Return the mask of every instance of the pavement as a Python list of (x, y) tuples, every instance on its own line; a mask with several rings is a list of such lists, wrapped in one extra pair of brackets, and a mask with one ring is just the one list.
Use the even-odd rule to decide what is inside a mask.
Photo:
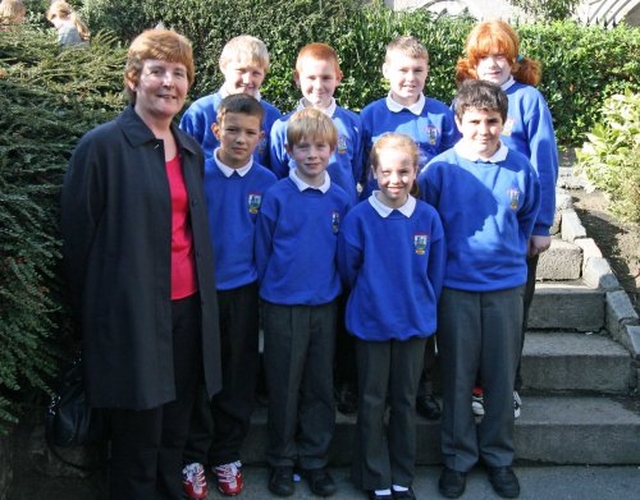
[[(640, 500), (640, 465), (618, 466), (543, 466), (524, 464), (513, 468), (521, 481), (521, 500)], [(104, 477), (94, 476), (83, 478), (17, 478), (13, 487), (6, 500), (102, 500), (106, 498), (104, 490)], [(245, 488), (237, 500), (266, 500), (278, 498), (270, 493), (267, 488), (268, 468), (244, 465), (243, 474)], [(419, 500), (443, 498), (438, 491), (437, 482), (442, 467), (436, 466), (418, 467), (413, 488)], [(469, 473), (465, 492), (461, 499), (486, 500), (499, 498), (493, 491), (483, 470), (478, 467)], [(337, 493), (330, 498), (333, 500), (366, 500), (366, 495), (353, 487), (350, 481), (348, 467), (330, 469), (338, 487)], [(319, 499), (309, 491), (308, 485), (303, 481), (296, 484), (296, 493), (289, 499), (296, 500)], [(207, 500), (221, 500), (225, 497), (214, 489), (208, 495)]]

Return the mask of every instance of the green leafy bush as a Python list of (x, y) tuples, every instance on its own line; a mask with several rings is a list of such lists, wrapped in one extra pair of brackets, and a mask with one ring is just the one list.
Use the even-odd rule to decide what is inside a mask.
[(602, 119), (587, 136), (588, 141), (577, 152), (578, 163), (577, 167), (578, 171), (585, 174), (587, 178), (594, 186), (607, 194), (611, 202), (612, 211), (625, 220), (631, 222), (640, 222), (640, 93), (627, 92), (623, 94), (613, 95), (606, 100), (602, 108)]
[(25, 28), (0, 33), (0, 175), (0, 346), (0, 432), (6, 431), (6, 423), (15, 422), (22, 399), (29, 388), (46, 389), (48, 381), (56, 372), (58, 359), (63, 355), (69, 322), (58, 271), (59, 261), (58, 207), (60, 186), (70, 153), (81, 135), (97, 124), (107, 120), (122, 108), (122, 73), (124, 53), (115, 40), (96, 36), (90, 49), (60, 50), (54, 33)]

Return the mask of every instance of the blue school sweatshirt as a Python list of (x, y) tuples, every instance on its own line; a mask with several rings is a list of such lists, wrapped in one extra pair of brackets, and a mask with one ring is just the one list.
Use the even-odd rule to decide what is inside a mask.
[(451, 148), (458, 140), (460, 136), (451, 109), (439, 100), (427, 97), (422, 98), (409, 109), (398, 104), (388, 96), (375, 101), (367, 105), (361, 112), (363, 153), (362, 157), (363, 165), (363, 174), (369, 190), (362, 194), (367, 198), (376, 185), (370, 174), (370, 153), (373, 145), (384, 133), (393, 132), (403, 133), (413, 138), (420, 150), (419, 171), (430, 160), (437, 155)]
[[(355, 204), (357, 196), (356, 185), (362, 176), (361, 143), (361, 127), (359, 115), (349, 110), (335, 105), (327, 110), (333, 121), (338, 131), (338, 144), (336, 150), (329, 160), (328, 171), (332, 181), (344, 189)], [(271, 130), (270, 146), (271, 150), (270, 159), (270, 166), (273, 172), (280, 178), (288, 176), (290, 168), (295, 168), (295, 163), (288, 154), (285, 147), (287, 140), (286, 134), (288, 123), (295, 111), (286, 115), (275, 122)], [(305, 108), (301, 104), (296, 111)]]
[(541, 193), (541, 204), (533, 231), (533, 235), (549, 236), (549, 229), (553, 224), (555, 212), (555, 189), (559, 167), (558, 152), (552, 117), (547, 104), (541, 93), (534, 87), (517, 82), (512, 78), (501, 87), (506, 93), (509, 101), (508, 114), (501, 138), (502, 142), (509, 148), (518, 151), (526, 156), (530, 161), (539, 178)]
[(460, 290), (474, 292), (494, 291), (516, 287), (524, 284), (527, 279), (526, 259), (528, 240), (531, 235), (540, 204), (540, 192), (538, 179), (529, 161), (525, 156), (502, 145), (497, 153), (488, 161), (470, 159), (461, 142), (452, 149), (434, 158), (420, 174), (418, 180), (423, 199), (434, 206), (440, 215), (446, 236), (447, 258), (444, 286)]
[[(183, 130), (196, 139), (200, 144), (205, 154), (205, 158), (211, 157), (214, 151), (220, 144), (213, 132), (211, 127), (217, 120), (217, 111), (220, 103), (226, 95), (219, 91), (217, 93), (205, 96), (192, 103), (182, 116), (179, 126)], [(264, 137), (255, 149), (253, 156), (259, 164), (269, 167), (269, 140), (271, 128), (274, 122), (282, 116), (280, 110), (261, 98), (260, 102), (265, 112), (262, 129)]]
[(437, 304), (442, 286), (446, 259), (446, 254), (443, 228), (438, 215), (434, 208), (424, 202), (411, 197), (403, 207), (395, 210), (387, 207), (377, 200), (375, 191), (369, 198), (353, 208), (346, 217), (338, 241), (338, 264), (341, 275), (350, 290), (346, 310), (346, 325), (349, 332), (362, 340), (371, 341), (407, 340), (412, 337), (427, 337), (435, 332), (437, 325)]
[(337, 238), (344, 218), (350, 206), (349, 198), (346, 192), (330, 180), (329, 175), (325, 173), (325, 183), (320, 189), (304, 186), (293, 169), (288, 177), (279, 181), (266, 192), (257, 221), (255, 251), (261, 299), (280, 305), (320, 305), (332, 302), (341, 292), (341, 285), (336, 265), (336, 254)]
[(204, 186), (211, 239), (214, 249), (216, 288), (220, 290), (234, 289), (257, 281), (257, 270), (254, 257), (255, 224), (264, 194), (277, 180), (274, 174), (264, 167), (252, 161), (246, 166), (234, 171), (219, 162), (215, 154), (205, 161), (205, 171)]

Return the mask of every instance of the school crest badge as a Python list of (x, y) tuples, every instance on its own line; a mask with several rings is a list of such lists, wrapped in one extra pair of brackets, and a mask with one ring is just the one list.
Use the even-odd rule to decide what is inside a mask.
[(248, 209), (251, 214), (257, 214), (261, 205), (262, 197), (261, 193), (249, 193), (247, 200)]
[(427, 234), (419, 233), (414, 235), (413, 240), (414, 250), (417, 255), (423, 255), (425, 254), (429, 238)]
[(340, 224), (340, 213), (337, 211), (332, 211), (331, 216), (331, 225), (333, 233), (338, 233)]

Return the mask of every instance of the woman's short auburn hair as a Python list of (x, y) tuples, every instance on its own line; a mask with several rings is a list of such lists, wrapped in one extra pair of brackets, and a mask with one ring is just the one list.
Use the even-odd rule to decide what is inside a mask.
[(128, 82), (137, 85), (145, 61), (152, 59), (176, 63), (182, 63), (186, 68), (189, 87), (194, 83), (195, 71), (191, 42), (185, 37), (172, 30), (161, 28), (153, 28), (145, 31), (136, 37), (131, 44), (128, 51), (124, 75), (125, 90), (131, 101), (135, 103), (135, 92), (129, 88)]

